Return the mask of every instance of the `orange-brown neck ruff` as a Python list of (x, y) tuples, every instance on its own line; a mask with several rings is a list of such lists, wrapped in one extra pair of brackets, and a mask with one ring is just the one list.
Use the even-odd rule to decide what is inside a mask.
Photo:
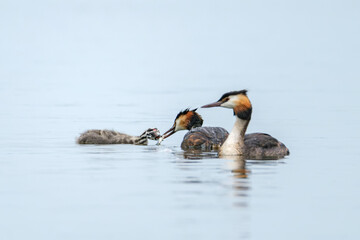
[(185, 114), (178, 117), (175, 122), (176, 122), (176, 131), (181, 130), (185, 130), (185, 129), (189, 130), (191, 129), (190, 122), (194, 115), (194, 113), (190, 111)]
[(233, 108), (234, 112), (234, 115), (236, 115), (241, 119), (246, 120), (250, 120), (251, 118), (252, 110), (252, 106), (250, 101), (246, 95), (240, 95), (235, 107)]
[(201, 127), (203, 122), (203, 121), (200, 115), (193, 111), (190, 111), (185, 114), (180, 116), (179, 116), (177, 120), (176, 119), (177, 125), (177, 130), (185, 130), (185, 129), (189, 130), (196, 127)]
[(201, 115), (200, 116), (197, 112), (196, 114), (196, 108), (192, 110), (191, 110), (188, 108), (183, 111), (179, 112), (175, 119), (175, 121), (174, 123), (176, 127), (175, 131), (181, 130), (185, 130), (185, 129), (189, 130), (193, 128), (202, 126), (203, 121)]
[(190, 130), (191, 129), (190, 122), (191, 120), (194, 116), (194, 112), (191, 111), (189, 112), (185, 115), (185, 119), (184, 124), (185, 125), (187, 130)]

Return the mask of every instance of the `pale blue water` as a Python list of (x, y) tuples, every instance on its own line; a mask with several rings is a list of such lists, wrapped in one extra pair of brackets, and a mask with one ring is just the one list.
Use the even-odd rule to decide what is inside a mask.
[[(358, 218), (360, 212), (359, 141), (360, 103), (359, 90), (360, 70), (360, 7), (357, 1), (302, 1), (297, 3), (260, 1), (254, 2), (236, 1), (38, 1), (1, 1), (0, 6), (0, 127), (0, 239), (279, 239), (359, 239)], [(215, 101), (225, 92), (247, 88), (253, 105), (253, 116), (247, 132), (268, 132), (289, 146), (291, 156), (278, 161), (247, 161), (244, 166), (232, 160), (218, 159), (214, 153), (196, 157), (186, 155), (179, 147), (185, 131), (177, 133), (157, 147), (153, 141), (147, 146), (118, 145), (104, 146), (80, 146), (75, 143), (76, 136), (89, 128), (112, 129), (135, 135), (150, 127), (158, 127), (162, 133), (170, 128), (177, 113), (186, 107), (197, 107)], [(198, 109), (206, 126), (222, 126), (230, 131), (234, 120), (230, 109)]]

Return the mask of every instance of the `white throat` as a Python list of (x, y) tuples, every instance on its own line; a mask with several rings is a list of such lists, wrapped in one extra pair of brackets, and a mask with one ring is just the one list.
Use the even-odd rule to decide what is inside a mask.
[(233, 128), (228, 137), (221, 147), (220, 150), (219, 154), (222, 155), (243, 155), (244, 153), (244, 149), (243, 151), (244, 145), (244, 137), (246, 129), (248, 125), (249, 121), (241, 119), (236, 116), (236, 120), (234, 124)]

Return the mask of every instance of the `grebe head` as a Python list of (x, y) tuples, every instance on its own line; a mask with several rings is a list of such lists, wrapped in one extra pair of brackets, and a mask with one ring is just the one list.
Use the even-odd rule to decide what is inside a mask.
[(151, 140), (155, 140), (159, 139), (161, 135), (160, 136), (160, 131), (156, 128), (150, 128), (145, 131), (145, 132), (140, 135), (140, 137), (146, 138)]
[(252, 106), (250, 101), (248, 97), (247, 96), (247, 90), (243, 90), (239, 91), (234, 91), (223, 94), (223, 96), (216, 102), (202, 106), (202, 108), (218, 107), (231, 108), (233, 109), (235, 115), (241, 119), (246, 120), (250, 120), (252, 111)]
[(189, 130), (196, 127), (201, 127), (203, 123), (203, 119), (202, 118), (196, 111), (198, 109), (189, 110), (191, 109), (186, 109), (183, 111), (179, 112), (174, 121), (174, 123), (172, 127), (167, 131), (163, 134), (162, 139), (164, 139), (170, 136), (176, 132), (182, 130)]

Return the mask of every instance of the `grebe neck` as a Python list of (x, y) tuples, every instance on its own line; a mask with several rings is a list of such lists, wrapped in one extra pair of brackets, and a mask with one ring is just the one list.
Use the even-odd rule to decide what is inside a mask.
[(249, 120), (245, 120), (240, 118), (236, 116), (236, 120), (234, 124), (233, 128), (225, 142), (223, 144), (220, 149), (219, 155), (243, 155), (244, 153), (244, 137), (247, 127), (249, 123)]

